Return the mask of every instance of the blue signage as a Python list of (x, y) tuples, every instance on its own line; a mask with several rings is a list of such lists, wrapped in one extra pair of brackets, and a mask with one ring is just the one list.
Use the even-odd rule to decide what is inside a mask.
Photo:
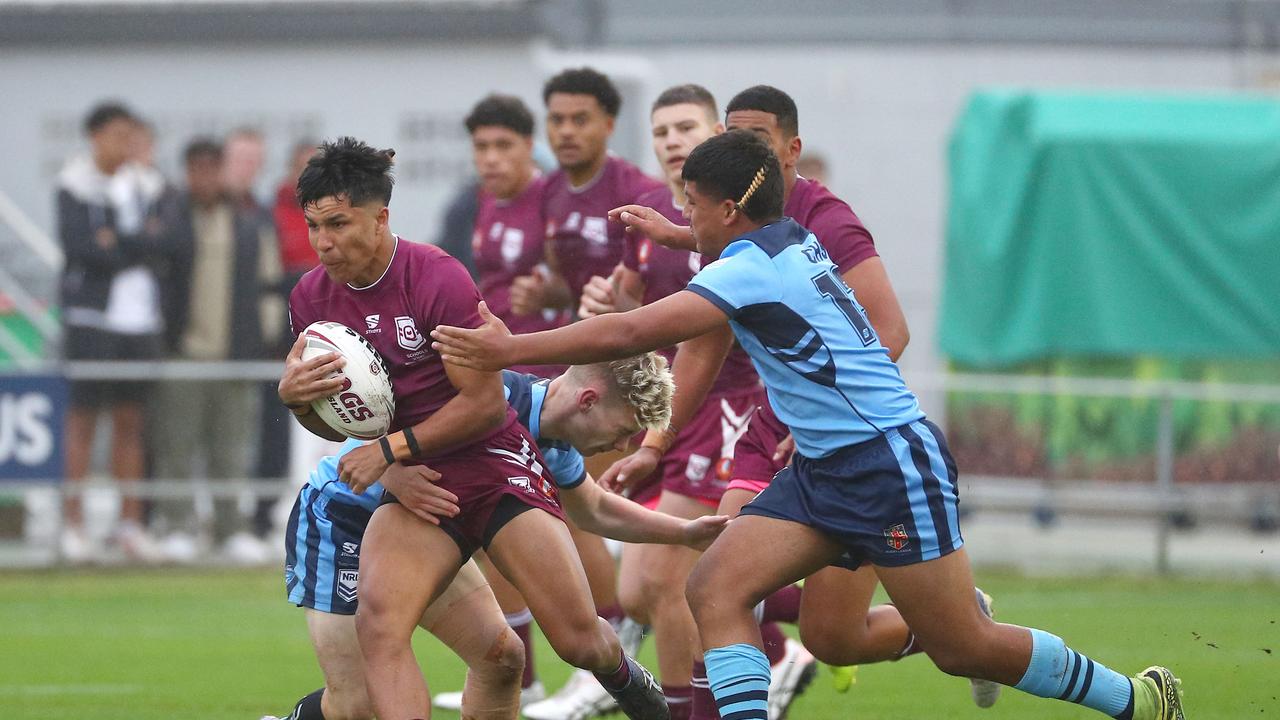
[(63, 478), (64, 438), (64, 417), (67, 404), (67, 381), (59, 376), (0, 375), (0, 482), (9, 480), (62, 482)]

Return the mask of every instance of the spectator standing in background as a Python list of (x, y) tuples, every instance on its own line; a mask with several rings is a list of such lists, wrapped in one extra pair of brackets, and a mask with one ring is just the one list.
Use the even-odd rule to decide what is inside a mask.
[[(60, 288), (66, 360), (154, 360), (160, 356), (163, 325), (156, 269), (168, 248), (158, 212), (165, 184), (156, 171), (130, 164), (137, 147), (138, 121), (124, 105), (106, 102), (92, 109), (84, 122), (92, 152), (70, 159), (59, 175), (57, 191), (58, 231), (66, 257)], [(88, 474), (99, 411), (109, 411), (112, 426), (110, 472), (120, 483), (123, 496), (120, 522), (111, 535), (128, 556), (141, 560), (157, 557), (154, 542), (142, 529), (143, 503), (132, 491), (145, 471), (144, 401), (151, 389), (149, 382), (86, 380), (72, 381), (67, 426), (66, 472), (69, 483), (81, 483)], [(73, 493), (65, 506), (66, 522), (59, 544), (63, 558), (74, 563), (92, 559), (95, 546), (85, 534), (81, 497)]]
[[(277, 188), (271, 212), (280, 254), (283, 273), (279, 287), (281, 307), (285, 307), (284, 300), (302, 275), (318, 264), (318, 257), (310, 244), (305, 216), (296, 198), (296, 182), (307, 162), (317, 150), (318, 142), (306, 140), (294, 143), (285, 174)], [(258, 454), (252, 475), (260, 479), (274, 479), (288, 476), (291, 447), (291, 424), (289, 411), (278, 402), (276, 383), (267, 382), (261, 390), (261, 420), (258, 438)], [(278, 501), (277, 497), (261, 497), (257, 501), (253, 517), (253, 533), (261, 540), (275, 546), (272, 522), (272, 511)], [(287, 315), (280, 323), (282, 333), (275, 358), (285, 354), (291, 341)], [(293, 493), (286, 495), (291, 503)], [(252, 187), (252, 179), (245, 184)]]
[(299, 278), (318, 263), (317, 255), (310, 244), (306, 219), (296, 197), (296, 182), (311, 156), (317, 151), (318, 143), (309, 140), (296, 143), (290, 156), (288, 169), (276, 192), (273, 214), (275, 228), (280, 247), (286, 293), (290, 291)]
[(265, 160), (265, 143), (260, 132), (251, 128), (243, 127), (234, 130), (226, 137), (223, 148), (222, 182), (226, 195), (242, 209), (262, 212), (262, 206), (254, 195), (256, 184)]
[(480, 278), (476, 264), (472, 242), (475, 227), (474, 220), (479, 209), (481, 186), (480, 181), (471, 177), (451, 197), (443, 215), (440, 234), (436, 241), (437, 245), (462, 263), (477, 283)]
[(821, 153), (807, 151), (796, 161), (796, 172), (799, 176), (819, 183), (825, 186), (829, 184), (829, 169), (826, 159)]
[[(282, 313), (274, 293), (280, 280), (279, 255), (268, 215), (245, 207), (243, 195), (232, 195), (226, 190), (223, 148), (212, 139), (193, 140), (184, 153), (188, 190), (181, 196), (174, 244), (186, 250), (184, 258), (176, 263), (166, 288), (169, 350), (174, 358), (203, 361), (253, 360), (264, 357), (267, 340), (279, 336)], [(156, 476), (166, 480), (194, 478), (197, 458), (203, 458), (207, 476), (215, 480), (240, 480), (247, 477), (251, 466), (260, 400), (257, 380), (219, 380), (165, 384), (161, 391), (162, 414), (156, 458)], [(212, 526), (196, 527), (194, 502), (166, 498), (155, 505), (156, 521), (171, 533), (163, 545), (171, 560), (192, 560), (205, 543), (220, 543), (228, 558), (241, 562), (262, 562), (269, 558), (267, 548), (249, 533), (236, 496), (215, 496)], [(197, 539), (190, 534), (193, 529), (201, 531)]]
[[(223, 177), (226, 191), (238, 212), (255, 223), (265, 223), (274, 227), (273, 212), (260, 203), (255, 193), (266, 156), (265, 142), (261, 132), (251, 127), (240, 127), (229, 133), (224, 143)], [(259, 387), (258, 415), (250, 420), (256, 427), (248, 474), (255, 479), (279, 478), (287, 472), (290, 422), (288, 413), (278, 402), (276, 381), (262, 381)], [(264, 354), (254, 359), (277, 359), (286, 353), (293, 339), (285, 333), (288, 322), (285, 299), (292, 288), (291, 279), (277, 275), (277, 283), (263, 290), (274, 294), (278, 300), (271, 304), (278, 308), (279, 318), (271, 324), (280, 330), (264, 336)], [(259, 540), (265, 541), (270, 531), (270, 511), (275, 499), (263, 497), (255, 505), (253, 529)], [(269, 241), (274, 247), (272, 251), (278, 259), (284, 257), (280, 237), (273, 233)], [(237, 542), (247, 549), (250, 544)]]

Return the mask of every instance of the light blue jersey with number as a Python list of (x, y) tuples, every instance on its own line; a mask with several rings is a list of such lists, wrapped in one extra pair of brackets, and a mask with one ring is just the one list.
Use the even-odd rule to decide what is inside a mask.
[(688, 289), (713, 303), (727, 315), (736, 338), (749, 355), (768, 390), (769, 401), (779, 419), (790, 428), (800, 454), (816, 459), (925, 417), (914, 395), (909, 391), (850, 290), (816, 236), (791, 219), (784, 218), (733, 240), (716, 261), (706, 266), (689, 282)]

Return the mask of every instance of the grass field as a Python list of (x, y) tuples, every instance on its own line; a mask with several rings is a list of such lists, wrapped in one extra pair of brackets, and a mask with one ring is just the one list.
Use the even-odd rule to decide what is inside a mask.
[[(0, 574), (0, 603), (5, 621), (0, 636), (0, 720), (200, 718), (206, 720), (255, 720), (264, 713), (282, 714), (297, 698), (322, 684), (306, 636), (302, 613), (284, 601), (278, 572), (256, 571), (27, 573)], [(1280, 716), (1280, 585), (1257, 583), (1109, 578), (1044, 579), (980, 573), (980, 582), (995, 595), (1000, 619), (1041, 626), (1063, 636), (1071, 646), (1128, 673), (1157, 661), (1172, 666), (1184, 679), (1190, 720)], [(992, 710), (982, 711), (970, 705), (966, 681), (939, 674), (922, 656), (904, 662), (860, 668), (857, 685), (846, 695), (837, 694), (824, 673), (792, 707), (793, 720), (935, 718), (1101, 718), (1077, 706), (1032, 699), (1010, 690)], [(459, 688), (463, 666), (425, 634), (416, 645), (433, 689)], [(539, 647), (541, 675), (554, 688), (568, 673), (544, 644)], [(641, 657), (652, 662), (651, 645)]]

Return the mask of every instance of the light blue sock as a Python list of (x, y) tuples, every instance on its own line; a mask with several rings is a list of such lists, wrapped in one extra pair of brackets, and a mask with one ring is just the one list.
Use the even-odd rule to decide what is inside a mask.
[(737, 644), (707, 651), (704, 656), (708, 680), (718, 708), (720, 717), (725, 718), (732, 716), (735, 720), (768, 720), (768, 690), (770, 682), (770, 665), (765, 655), (760, 649), (748, 644)]
[(1036, 629), (1030, 629), (1033, 641), (1031, 660), (1023, 677), (1015, 687), (1020, 690), (1040, 697), (1057, 699), (1077, 703), (1123, 720), (1130, 720), (1133, 709), (1133, 691), (1130, 679), (1072, 650), (1058, 636)]

